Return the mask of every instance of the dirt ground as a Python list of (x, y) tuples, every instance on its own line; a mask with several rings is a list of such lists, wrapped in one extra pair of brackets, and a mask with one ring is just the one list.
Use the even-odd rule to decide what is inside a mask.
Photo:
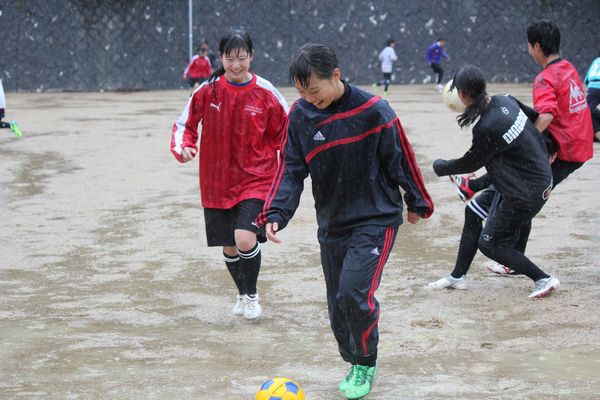
[[(17, 140), (6, 130), (0, 130), (0, 399), (253, 399), (258, 386), (269, 377), (285, 376), (298, 380), (310, 400), (341, 399), (335, 387), (348, 368), (340, 359), (328, 323), (323, 282), (316, 239), (316, 225), (309, 181), (295, 220), (280, 234), (282, 245), (265, 244), (259, 288), (265, 313), (256, 324), (230, 315), (235, 293), (218, 248), (207, 248), (199, 198), (197, 161), (181, 166), (169, 152), (171, 125), (186, 103), (188, 91), (124, 93), (7, 93), (7, 120), (17, 119), (25, 135)], [(393, 86), (388, 98), (405, 127), (436, 208), (435, 215), (415, 226), (403, 224), (376, 297), (381, 301), (379, 376), (369, 399), (597, 399), (600, 395), (600, 215), (594, 207), (599, 204), (600, 162), (596, 156), (559, 186), (534, 222), (527, 255), (563, 282), (559, 292), (541, 301), (526, 298), (533, 286), (527, 278), (493, 276), (485, 270), (486, 258), (478, 254), (471, 269), (469, 290), (432, 292), (425, 286), (452, 270), (462, 226), (464, 205), (457, 197), (447, 178), (437, 178), (430, 167), (434, 159), (460, 157), (470, 144), (470, 131), (461, 131), (433, 86)], [(489, 93), (508, 92), (531, 104), (530, 85), (494, 85)], [(282, 91), (291, 103), (297, 94), (286, 87)]]

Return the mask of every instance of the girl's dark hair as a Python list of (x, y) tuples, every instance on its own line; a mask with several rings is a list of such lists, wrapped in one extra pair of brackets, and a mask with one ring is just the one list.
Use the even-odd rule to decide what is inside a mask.
[(327, 79), (332, 77), (335, 68), (338, 68), (338, 58), (334, 51), (325, 45), (313, 43), (308, 43), (299, 48), (293, 57), (289, 67), (289, 78), (291, 83), (295, 85), (297, 81), (305, 89), (310, 85), (310, 78), (313, 72), (321, 79)]
[(386, 41), (386, 45), (389, 46), (391, 46), (391, 44), (395, 43), (395, 40), (393, 39), (389, 39)]
[(486, 83), (484, 75), (481, 69), (473, 65), (466, 65), (460, 69), (458, 73), (454, 76), (450, 90), (458, 89), (473, 100), (471, 104), (467, 106), (464, 112), (457, 117), (458, 124), (462, 128), (469, 126), (483, 113), (487, 106), (487, 100)]
[[(231, 32), (227, 35), (222, 37), (219, 42), (219, 56), (229, 56), (231, 52), (237, 52), (241, 50), (246, 50), (250, 56), (254, 54), (253, 43), (250, 37), (245, 31), (236, 30)], [(208, 79), (213, 84), (218, 76), (219, 77), (223, 75), (225, 71), (222, 65), (219, 66), (211, 75)]]
[(550, 21), (541, 21), (528, 26), (527, 31), (527, 40), (532, 46), (538, 43), (543, 53), (547, 57), (555, 54), (559, 54), (560, 48), (560, 31), (557, 25)]

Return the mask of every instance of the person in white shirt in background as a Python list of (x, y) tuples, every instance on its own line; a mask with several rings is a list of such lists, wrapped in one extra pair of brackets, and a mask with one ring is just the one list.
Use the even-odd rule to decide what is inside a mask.
[(11, 130), (17, 137), (22, 137), (22, 132), (18, 125), (15, 121), (9, 122), (5, 122), (1, 120), (5, 117), (6, 100), (3, 87), (1, 79), (0, 81), (0, 129), (6, 128)]
[(395, 45), (395, 41), (392, 39), (388, 39), (386, 42), (386, 46), (380, 53), (378, 57), (381, 62), (381, 68), (383, 75), (383, 79), (377, 83), (372, 85), (375, 89), (380, 86), (384, 84), (384, 94), (388, 95), (388, 88), (391, 81), (392, 74), (393, 68), (393, 62), (397, 60), (398, 58), (394, 49)]

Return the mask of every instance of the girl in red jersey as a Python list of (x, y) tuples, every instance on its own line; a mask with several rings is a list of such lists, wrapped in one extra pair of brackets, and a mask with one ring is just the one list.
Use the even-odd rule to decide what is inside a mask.
[(182, 114), (173, 126), (171, 145), (171, 151), (179, 162), (191, 161), (198, 152), (198, 124), (203, 123), (199, 149), (200, 157), (200, 186), (208, 246), (222, 246), (226, 265), (238, 289), (236, 303), (232, 310), (234, 315), (242, 315), (247, 319), (257, 319), (262, 312), (256, 287), (261, 262), (260, 243), (266, 240), (253, 222), (262, 209), (268, 191), (277, 169), (277, 153), (287, 118), (287, 104), (283, 97), (270, 82), (249, 71), (254, 54), (253, 44), (248, 34), (237, 31), (222, 38), (219, 44), (219, 57), (222, 65), (194, 92)]
[(212, 71), (210, 60), (208, 57), (208, 47), (203, 46), (198, 49), (198, 54), (193, 57), (184, 71), (183, 78), (188, 80), (189, 86), (195, 89), (211, 75)]

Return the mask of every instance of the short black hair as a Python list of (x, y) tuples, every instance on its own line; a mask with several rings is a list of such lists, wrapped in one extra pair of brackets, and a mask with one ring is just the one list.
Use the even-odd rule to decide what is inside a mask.
[(387, 46), (391, 46), (391, 44), (395, 43), (395, 40), (390, 38), (390, 39), (387, 40), (386, 43)]
[(297, 81), (303, 88), (308, 88), (312, 72), (322, 79), (327, 79), (332, 77), (335, 69), (339, 67), (337, 55), (332, 49), (324, 45), (315, 43), (308, 43), (299, 48), (293, 57), (289, 67), (289, 78), (291, 83), (295, 85)]
[(544, 55), (547, 57), (551, 55), (558, 54), (560, 50), (560, 31), (557, 25), (550, 21), (546, 20), (534, 23), (528, 26), (527, 31), (527, 39), (530, 45), (534, 45), (538, 43)]

